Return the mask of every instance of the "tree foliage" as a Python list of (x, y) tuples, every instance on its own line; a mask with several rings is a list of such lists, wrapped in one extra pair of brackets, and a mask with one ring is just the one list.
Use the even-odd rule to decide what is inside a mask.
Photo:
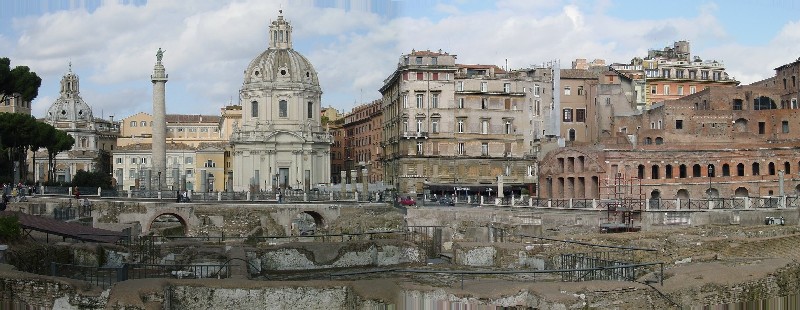
[(18, 66), (12, 69), (11, 70), (10, 59), (8, 58), (0, 58), (0, 98), (3, 102), (7, 96), (10, 96), (16, 93), (20, 94), (22, 100), (26, 102), (30, 102), (38, 96), (38, 90), (41, 85), (41, 78), (27, 66)]
[[(39, 149), (44, 148), (48, 150), (48, 158), (52, 170), (54, 157), (60, 152), (71, 149), (75, 142), (75, 140), (65, 132), (56, 129), (51, 125), (37, 121), (36, 119), (29, 115), (14, 113), (0, 113), (0, 155), (2, 164), (0, 164), (0, 176), (10, 177), (13, 172), (13, 163), (16, 161), (20, 162), (20, 168), (23, 169), (28, 166), (25, 163), (28, 150), (35, 151)], [(27, 171), (23, 170), (21, 174), (24, 180)]]
[(99, 171), (89, 172), (82, 170), (78, 170), (74, 176), (72, 180), (72, 185), (76, 186), (85, 187), (101, 187), (106, 189), (111, 188), (112, 183), (112, 179), (110, 174)]

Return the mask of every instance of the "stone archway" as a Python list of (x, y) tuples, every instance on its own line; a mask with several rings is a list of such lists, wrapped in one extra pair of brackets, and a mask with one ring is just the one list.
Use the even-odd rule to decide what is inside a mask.
[(321, 214), (317, 212), (313, 211), (304, 211), (299, 213), (292, 219), (291, 224), (291, 235), (310, 235), (317, 234), (318, 230), (325, 227), (325, 221)]
[(708, 188), (706, 191), (706, 195), (710, 198), (720, 198), (718, 189), (714, 188)]
[(661, 195), (660, 191), (656, 189), (656, 190), (651, 191), (649, 201), (649, 208), (652, 209), (657, 209), (660, 207), (659, 202)]
[(676, 198), (681, 199), (689, 199), (690, 197), (689, 191), (685, 189), (679, 189), (676, 194)]
[(749, 191), (744, 187), (740, 187), (736, 189), (734, 193), (734, 197), (749, 197)]
[(154, 228), (158, 229), (158, 223), (160, 223), (159, 219), (166, 217), (170, 217), (176, 219), (183, 229), (183, 235), (187, 235), (189, 231), (189, 226), (187, 222), (183, 217), (176, 213), (172, 212), (164, 212), (158, 214), (150, 219), (148, 223), (146, 232), (152, 232)]

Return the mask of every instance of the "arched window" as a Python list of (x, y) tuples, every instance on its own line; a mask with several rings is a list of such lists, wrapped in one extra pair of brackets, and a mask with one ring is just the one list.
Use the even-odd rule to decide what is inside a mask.
[(771, 161), (768, 165), (768, 174), (771, 175), (775, 175), (776, 173), (775, 164), (772, 162)]
[(650, 137), (646, 137), (644, 140), (644, 144), (647, 145), (653, 144), (652, 143), (652, 138)]
[(752, 174), (753, 176), (760, 175), (760, 167), (758, 163), (756, 162), (752, 164)]
[(569, 141), (575, 141), (576, 139), (576, 133), (575, 129), (569, 129), (568, 133), (569, 137)]
[(659, 171), (659, 166), (657, 165), (655, 165), (651, 167), (651, 179), (658, 179), (660, 178)]
[(252, 101), (251, 104), (251, 117), (258, 117), (259, 111), (258, 106), (258, 102), (256, 101)]
[(693, 177), (701, 177), (701, 166), (699, 164), (695, 164), (694, 166), (693, 164)]
[(787, 174), (791, 174), (791, 166), (789, 162), (785, 162), (784, 165), (784, 173)]
[(645, 169), (644, 165), (640, 165), (642, 164), (638, 165), (638, 178), (640, 179), (644, 179)]
[(722, 176), (730, 176), (730, 166), (727, 164), (723, 164), (722, 169)]
[(683, 165), (683, 164), (679, 166), (679, 178), (686, 178), (687, 176), (687, 169), (686, 165)]
[(279, 103), (279, 117), (288, 117), (288, 102), (285, 100), (280, 100)]
[(743, 176), (745, 175), (745, 171), (744, 164), (740, 163), (737, 166), (737, 176)]
[(669, 179), (673, 178), (673, 170), (671, 165), (666, 165), (665, 168), (665, 178)]
[(655, 139), (655, 143), (656, 145), (660, 145), (663, 144), (663, 138), (661, 137), (656, 137)]

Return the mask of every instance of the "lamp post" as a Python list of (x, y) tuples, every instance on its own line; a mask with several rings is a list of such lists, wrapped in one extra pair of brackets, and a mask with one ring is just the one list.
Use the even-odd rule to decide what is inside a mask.
[(707, 192), (709, 200), (710, 199), (712, 199), (712, 179), (714, 172), (714, 167), (712, 164), (708, 164), (707, 168), (707, 172), (709, 184)]

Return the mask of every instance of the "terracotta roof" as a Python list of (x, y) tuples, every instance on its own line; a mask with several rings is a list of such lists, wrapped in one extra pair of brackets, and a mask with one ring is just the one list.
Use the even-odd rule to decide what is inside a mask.
[[(151, 150), (152, 148), (151, 143), (136, 143), (132, 144), (118, 147), (117, 146), (116, 151), (137, 150)], [(195, 148), (189, 145), (182, 143), (166, 143), (166, 150), (194, 150)]]
[(221, 120), (221, 116), (215, 115), (198, 115), (176, 114), (168, 114), (164, 117), (167, 123), (217, 123)]
[(595, 79), (599, 77), (598, 73), (587, 70), (575, 69), (560, 69), (560, 78), (577, 79)]

